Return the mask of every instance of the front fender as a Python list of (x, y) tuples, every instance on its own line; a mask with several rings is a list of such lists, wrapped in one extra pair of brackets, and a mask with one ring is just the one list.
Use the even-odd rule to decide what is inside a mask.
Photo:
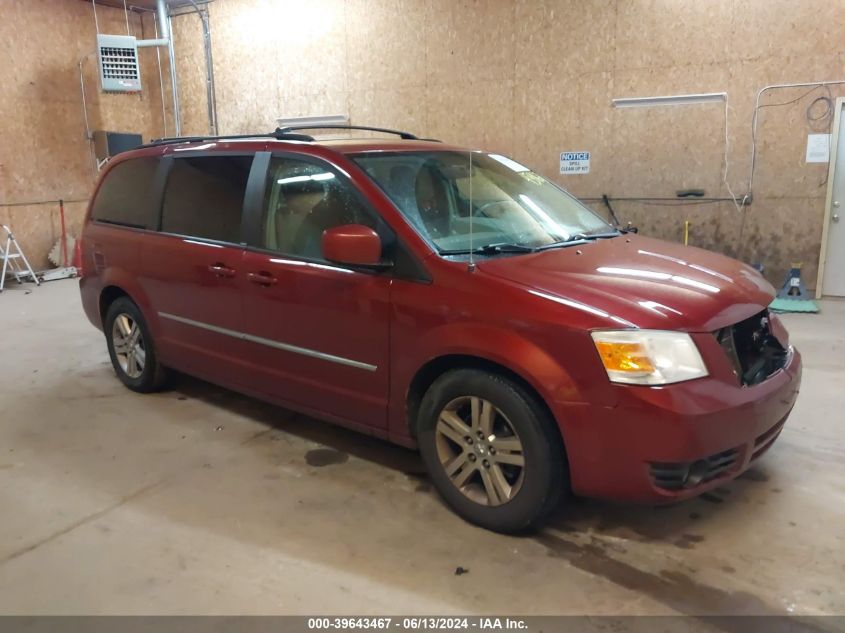
[[(539, 344), (516, 331), (494, 325), (474, 322), (453, 322), (440, 325), (412, 338), (399, 337), (392, 346), (392, 364), (390, 419), (389, 426), (391, 440), (407, 445), (413, 445), (407, 410), (409, 391), (417, 373), (434, 361), (451, 356), (463, 356), (494, 363), (519, 376), (532, 387), (553, 412), (557, 409), (555, 403), (563, 402), (580, 403), (585, 401), (577, 383), (563, 366)], [(563, 432), (561, 420), (556, 421)]]
[(426, 333), (419, 341), (420, 350), (425, 350), (425, 357), (420, 366), (438, 357), (449, 355), (464, 355), (477, 357), (501, 365), (523, 378), (548, 402), (584, 402), (576, 383), (560, 363), (538, 345), (517, 332), (492, 325), (479, 323), (455, 323), (444, 325)]

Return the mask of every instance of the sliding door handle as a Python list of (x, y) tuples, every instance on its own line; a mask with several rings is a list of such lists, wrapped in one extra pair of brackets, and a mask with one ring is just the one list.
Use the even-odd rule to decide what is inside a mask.
[(269, 273), (265, 272), (255, 273), (251, 272), (247, 274), (248, 280), (252, 282), (260, 285), (267, 286), (275, 285), (278, 280)]
[(218, 277), (229, 278), (234, 277), (236, 273), (236, 270), (228, 267), (221, 263), (217, 263), (208, 266), (208, 270), (213, 273)]

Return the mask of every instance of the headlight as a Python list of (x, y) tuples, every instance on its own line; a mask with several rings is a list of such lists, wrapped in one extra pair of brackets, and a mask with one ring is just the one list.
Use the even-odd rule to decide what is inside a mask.
[(708, 372), (697, 348), (689, 334), (681, 332), (654, 330), (622, 330), (618, 331), (595, 331), (591, 334), (602, 362), (611, 382), (631, 384), (652, 385), (664, 385), (706, 376)]

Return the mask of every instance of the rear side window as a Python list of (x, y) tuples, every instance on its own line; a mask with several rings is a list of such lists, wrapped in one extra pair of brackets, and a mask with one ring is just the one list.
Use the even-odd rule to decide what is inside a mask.
[(253, 156), (221, 156), (175, 158), (168, 179), (164, 194), (161, 231), (169, 233), (235, 243), (241, 242), (242, 229), (241, 225), (244, 196)]
[(121, 162), (108, 171), (99, 189), (92, 208), (91, 216), (93, 220), (137, 228), (154, 229), (157, 222), (157, 210), (153, 200), (153, 182), (160, 159), (155, 157), (133, 159)]

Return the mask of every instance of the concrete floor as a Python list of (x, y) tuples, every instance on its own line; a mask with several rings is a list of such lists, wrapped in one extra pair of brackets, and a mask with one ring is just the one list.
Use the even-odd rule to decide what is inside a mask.
[[(627, 507), (580, 500), (539, 534), (521, 538), (501, 536), (467, 525), (445, 508), (431, 488), (414, 453), (279, 409), (186, 377), (165, 393), (142, 397), (124, 389), (112, 373), (102, 335), (88, 324), (81, 312), (75, 280), (15, 287), (0, 295), (0, 581), (0, 613), (39, 614), (501, 613), (634, 614), (845, 614), (845, 442), (843, 438), (845, 302), (824, 302), (822, 314), (784, 317), (806, 361), (804, 387), (794, 414), (776, 445), (753, 471), (711, 495), (669, 508)], [(455, 575), (458, 565), (470, 573)]]

